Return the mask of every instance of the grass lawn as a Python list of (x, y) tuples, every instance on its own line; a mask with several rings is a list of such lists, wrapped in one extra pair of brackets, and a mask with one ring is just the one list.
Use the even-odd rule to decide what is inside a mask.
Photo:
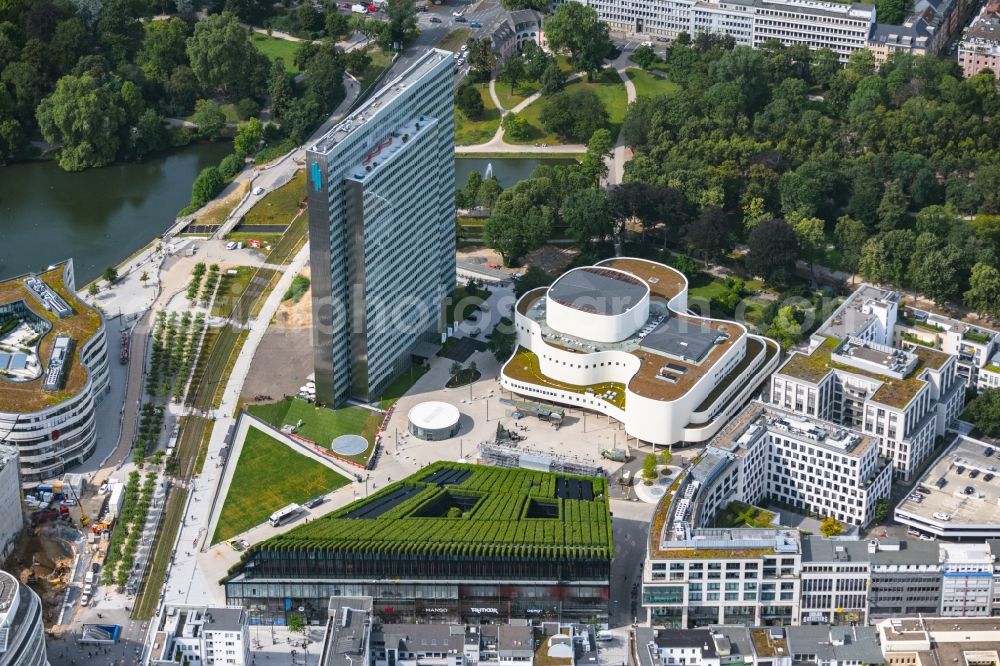
[(437, 45), (437, 48), (453, 52), (457, 52), (461, 47), (467, 43), (472, 31), (467, 28), (456, 28), (445, 35)]
[(455, 112), (455, 144), (460, 146), (480, 144), (490, 140), (499, 128), (501, 115), (493, 103), (489, 93), (488, 84), (474, 84), (483, 101), (485, 109), (483, 116), (480, 120), (470, 120), (456, 105)]
[(246, 193), (250, 186), (249, 181), (241, 181), (232, 192), (223, 199), (214, 201), (208, 204), (202, 213), (198, 214), (192, 224), (201, 225), (220, 225), (229, 215)]
[(508, 110), (512, 109), (529, 97), (540, 90), (541, 86), (537, 81), (522, 82), (517, 85), (512, 94), (510, 84), (498, 81), (495, 86), (498, 99), (503, 107)]
[(333, 439), (343, 434), (356, 434), (364, 436), (369, 441), (369, 448), (364, 453), (344, 458), (362, 465), (366, 464), (374, 447), (374, 439), (375, 433), (383, 418), (381, 414), (368, 409), (357, 407), (344, 407), (337, 409), (330, 409), (316, 406), (296, 397), (291, 397), (274, 404), (249, 406), (247, 411), (279, 429), (285, 424), (296, 425), (301, 418), (303, 425), (296, 430), (296, 434), (328, 449)]
[(635, 68), (628, 68), (626, 73), (636, 89), (637, 96), (657, 96), (666, 94), (680, 89), (679, 85), (669, 80), (655, 76), (641, 69)]
[[(239, 299), (240, 295), (244, 292), (257, 269), (250, 266), (239, 266), (232, 269), (227, 269), (221, 272), (219, 287), (211, 312), (211, 316), (225, 317), (229, 315), (234, 305)], [(229, 274), (228, 270), (236, 270), (236, 275)]]
[[(213, 544), (232, 537), (267, 520), (271, 513), (292, 503), (300, 503), (343, 486), (350, 482), (345, 477), (320, 463), (296, 452), (263, 432), (251, 427), (248, 431), (220, 517), (212, 540)], [(281, 470), (281, 474), (275, 475), (275, 469)]]
[(306, 178), (304, 170), (299, 170), (288, 183), (269, 193), (249, 210), (242, 220), (242, 224), (246, 226), (255, 225), (280, 225), (290, 223), (299, 209), (300, 202), (306, 197)]
[[(710, 304), (712, 299), (721, 297), (728, 293), (724, 278), (717, 278), (700, 271), (694, 278), (690, 279), (689, 299), (702, 299)], [(745, 295), (746, 305), (744, 315), (747, 322), (757, 324), (766, 306), (766, 302)], [(762, 290), (764, 286), (762, 281), (756, 279), (744, 280), (746, 294), (753, 293)], [(725, 313), (711, 312), (706, 314), (731, 318)]]
[(419, 380), (428, 370), (425, 366), (411, 365), (409, 369), (405, 372), (386, 388), (383, 393), (378, 405), (382, 409), (387, 409), (391, 406), (410, 390), (415, 382)]
[[(595, 82), (586, 82), (580, 79), (572, 81), (566, 86), (567, 92), (582, 88), (591, 89), (604, 104), (609, 116), (609, 128), (613, 137), (617, 137), (623, 121), (627, 105), (627, 95), (624, 85), (616, 71), (609, 69)], [(533, 144), (558, 145), (563, 143), (559, 138), (544, 129), (540, 118), (546, 99), (540, 98), (517, 115), (526, 120), (532, 129), (526, 138), (518, 140), (505, 135), (505, 141), (514, 144)]]
[(383, 52), (380, 48), (377, 47), (368, 49), (368, 54), (371, 59), (371, 63), (360, 78), (362, 92), (368, 89), (375, 81), (392, 63), (391, 55)]
[(250, 330), (242, 329), (238, 332), (232, 348), (224, 366), (218, 382), (215, 387), (212, 402), (212, 406), (216, 408), (220, 406), (223, 395), (231, 373), (241, 350), (248, 336)]
[(775, 514), (766, 510), (740, 502), (732, 502), (716, 516), (713, 522), (715, 527), (728, 528), (740, 528), (744, 527), (761, 528), (771, 527)]
[(308, 217), (307, 213), (302, 213), (289, 225), (266, 258), (268, 263), (285, 265), (290, 262), (306, 240), (308, 228)]
[(287, 72), (297, 74), (299, 70), (294, 63), (294, 56), (300, 45), (299, 43), (267, 36), (259, 33), (254, 33), (252, 39), (254, 46), (271, 61), (281, 58)]

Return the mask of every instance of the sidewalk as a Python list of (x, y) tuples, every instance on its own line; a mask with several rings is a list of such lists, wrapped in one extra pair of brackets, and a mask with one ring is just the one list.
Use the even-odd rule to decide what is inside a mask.
[(214, 492), (222, 471), (215, 463), (223, 446), (228, 430), (235, 422), (234, 415), (240, 392), (254, 355), (272, 318), (281, 302), (282, 297), (294, 278), (305, 265), (309, 255), (309, 247), (307, 243), (297, 254), (267, 298), (259, 314), (251, 323), (250, 332), (241, 350), (228, 380), (209, 442), (206, 463), (201, 475), (193, 478), (190, 483), (190, 494), (178, 538), (173, 561), (168, 570), (160, 603), (180, 604), (187, 603), (224, 604), (224, 589), (218, 586), (218, 579), (209, 579), (198, 564), (198, 550), (211, 536), (207, 531)]

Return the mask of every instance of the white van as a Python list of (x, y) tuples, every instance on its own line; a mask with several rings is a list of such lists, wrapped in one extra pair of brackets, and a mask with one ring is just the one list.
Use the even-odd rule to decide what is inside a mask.
[(235, 250), (237, 247), (237, 243), (231, 241), (226, 244), (225, 248), (228, 250)]

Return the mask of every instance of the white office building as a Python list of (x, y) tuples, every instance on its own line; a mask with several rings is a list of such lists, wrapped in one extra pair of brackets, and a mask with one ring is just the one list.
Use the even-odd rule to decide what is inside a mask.
[(769, 39), (776, 39), (786, 45), (804, 44), (811, 49), (830, 48), (844, 63), (853, 51), (865, 48), (876, 22), (876, 12), (873, 4), (824, 2), (815, 0), (583, 0), (584, 4), (593, 7), (601, 18), (613, 29), (631, 34), (673, 38), (683, 32), (693, 36), (701, 32), (733, 35), (737, 44), (758, 47)]
[(242, 607), (229, 606), (219, 607), (167, 605), (159, 617), (159, 626), (153, 637), (153, 642), (150, 650), (149, 663), (154, 666), (168, 666), (178, 663), (185, 663), (191, 666), (249, 666), (251, 661), (248, 614)]
[(876, 502), (889, 496), (892, 476), (889, 462), (879, 455), (877, 443), (874, 438), (835, 424), (801, 416), (754, 401), (710, 442), (699, 462), (691, 470), (691, 477), (697, 484), (697, 511), (691, 514), (691, 523), (698, 527), (711, 525), (713, 517), (733, 501), (754, 504), (777, 501), (799, 512), (831, 516), (844, 523), (863, 526), (872, 521)]
[(807, 352), (794, 352), (771, 378), (770, 402), (791, 412), (833, 422), (859, 431), (877, 439), (881, 455), (891, 459), (895, 472), (907, 480), (932, 452), (936, 437), (944, 435), (947, 425), (958, 416), (964, 404), (964, 383), (957, 373), (957, 356), (922, 345), (914, 345), (910, 350), (892, 346), (899, 305), (899, 293), (863, 285), (842, 304), (811, 338)]
[(988, 543), (977, 543), (951, 544), (942, 542), (940, 546), (940, 554), (942, 577), (940, 615), (950, 617), (963, 617), (990, 616), (992, 612), (993, 581), (995, 557)]
[(434, 49), (422, 55), (407, 71), (388, 83), (306, 151), (312, 280), (316, 397), (321, 402), (339, 404), (349, 398), (372, 401), (410, 364), (416, 350), (438, 334), (445, 299), (452, 293), (456, 278), (455, 255), (453, 64), (452, 53)]
[(24, 520), (21, 499), (21, 485), (19, 473), (18, 451), (16, 447), (0, 445), (0, 560), (5, 560), (14, 547), (23, 527)]
[(4, 571), (0, 571), (0, 666), (48, 666), (42, 614), (41, 600), (32, 590), (22, 584), (12, 575)]
[(37, 275), (31, 274), (0, 281), (0, 385), (0, 441), (18, 448), (21, 480), (25, 485), (61, 477), (69, 468), (86, 460), (94, 451), (97, 443), (96, 406), (110, 386), (106, 334), (103, 316), (76, 297), (73, 263), (69, 260)]

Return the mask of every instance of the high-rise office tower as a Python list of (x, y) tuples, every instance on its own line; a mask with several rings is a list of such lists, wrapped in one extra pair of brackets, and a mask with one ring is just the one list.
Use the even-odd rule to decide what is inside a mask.
[(443, 303), (455, 286), (453, 64), (452, 53), (435, 49), (423, 54), (410, 68), (379, 91), (307, 150), (316, 395), (320, 402), (338, 404), (349, 398), (372, 401), (411, 363), (411, 355), (420, 341), (437, 334)]

